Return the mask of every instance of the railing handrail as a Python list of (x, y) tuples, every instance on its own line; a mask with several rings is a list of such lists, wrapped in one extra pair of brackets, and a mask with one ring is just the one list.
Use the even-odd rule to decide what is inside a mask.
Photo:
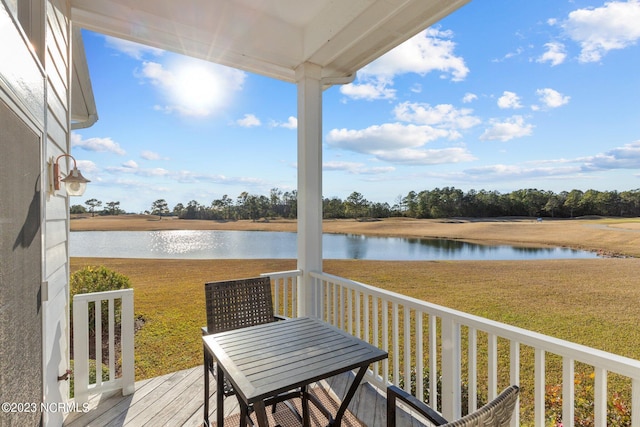
[(561, 356), (567, 357), (596, 366), (606, 366), (608, 371), (618, 373), (634, 379), (640, 379), (640, 361), (586, 346), (503, 323), (445, 307), (394, 292), (326, 273), (317, 273), (311, 272), (311, 276), (317, 279), (324, 280), (328, 279), (366, 292), (373, 295), (383, 296), (391, 302), (399, 303), (410, 308), (425, 311), (440, 317), (451, 317), (457, 320), (463, 320), (464, 325), (507, 338), (532, 347), (545, 347), (545, 350)]
[(75, 304), (75, 301), (80, 301), (84, 300), (89, 301), (103, 300), (111, 298), (117, 298), (123, 295), (129, 294), (133, 295), (133, 289), (128, 288), (126, 289), (122, 289), (106, 291), (94, 292), (87, 293), (74, 295), (73, 299)]
[[(74, 398), (77, 403), (85, 403), (88, 399), (89, 392), (100, 393), (121, 389), (124, 396), (133, 393), (135, 385), (134, 362), (134, 326), (133, 289), (117, 290), (80, 294), (74, 295), (73, 302), (74, 391)], [(95, 303), (96, 357), (96, 384), (89, 384), (89, 328), (88, 307), (90, 302)], [(108, 318), (109, 358), (109, 381), (102, 381), (102, 317), (101, 308), (102, 301), (107, 301), (109, 311)], [(121, 378), (115, 378), (115, 343), (114, 330), (115, 324), (114, 311), (116, 299), (121, 299), (120, 331), (121, 335)]]

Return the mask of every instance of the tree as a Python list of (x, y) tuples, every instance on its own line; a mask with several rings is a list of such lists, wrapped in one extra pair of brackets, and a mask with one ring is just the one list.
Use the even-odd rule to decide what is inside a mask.
[(120, 202), (118, 201), (114, 201), (110, 202), (107, 202), (106, 205), (105, 213), (109, 215), (117, 215), (124, 212), (119, 208)]
[(167, 214), (169, 213), (168, 204), (165, 199), (159, 199), (155, 201), (154, 201), (151, 207), (151, 214), (162, 216)]
[(573, 218), (575, 210), (579, 208), (581, 203), (581, 200), (583, 196), (583, 192), (575, 189), (568, 193), (564, 202), (564, 206), (569, 209), (570, 217)]
[(197, 201), (193, 200), (191, 200), (187, 205), (183, 217), (186, 219), (196, 219), (199, 211), (200, 209), (200, 205)]
[(81, 205), (72, 205), (70, 208), (70, 214), (82, 214), (87, 212), (87, 210)]
[(345, 202), (345, 209), (347, 216), (356, 219), (365, 216), (367, 207), (369, 203), (363, 196), (363, 195), (357, 192), (353, 192), (348, 197)]
[(173, 214), (174, 214), (179, 217), (180, 217), (185, 209), (184, 205), (181, 203), (179, 203), (175, 205), (173, 209)]
[(102, 202), (94, 198), (86, 201), (85, 202), (85, 206), (86, 204), (89, 208), (89, 212), (91, 212), (91, 213), (92, 218), (95, 214), (95, 209), (101, 206)]

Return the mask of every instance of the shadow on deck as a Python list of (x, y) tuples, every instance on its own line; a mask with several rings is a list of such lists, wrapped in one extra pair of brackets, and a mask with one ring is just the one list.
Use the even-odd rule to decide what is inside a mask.
[[(123, 397), (120, 392), (94, 396), (89, 401), (89, 409), (86, 413), (80, 412), (69, 414), (64, 423), (64, 427), (107, 426), (202, 426), (203, 420), (204, 368), (201, 366), (137, 382), (135, 386), (135, 392), (131, 395)], [(360, 386), (349, 407), (349, 411), (355, 415), (365, 427), (382, 427), (386, 425), (386, 397), (370, 384), (365, 383)], [(353, 376), (350, 372), (331, 378), (316, 385), (322, 387), (339, 400), (344, 396)], [(225, 399), (225, 417), (240, 411), (235, 396)], [(216, 387), (212, 379), (209, 418), (212, 423), (216, 420), (215, 393)]]

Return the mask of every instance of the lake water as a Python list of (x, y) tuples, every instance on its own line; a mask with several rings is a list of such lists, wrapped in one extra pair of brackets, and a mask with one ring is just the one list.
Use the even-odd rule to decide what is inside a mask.
[[(293, 259), (297, 257), (297, 233), (279, 232), (192, 230), (165, 230), (161, 231), (95, 231), (70, 233), (70, 257), (143, 258), (201, 259), (264, 259), (268, 258)], [(480, 245), (453, 240), (388, 237), (374, 237), (344, 234), (323, 234), (323, 259), (401, 260), (522, 260), (543, 259), (598, 258), (595, 253), (564, 248), (519, 248), (506, 245), (494, 246)]]

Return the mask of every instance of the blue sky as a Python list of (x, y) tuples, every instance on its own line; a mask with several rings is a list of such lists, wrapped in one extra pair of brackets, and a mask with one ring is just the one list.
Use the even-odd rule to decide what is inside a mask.
[[(476, 0), (363, 69), (352, 84), (329, 88), (323, 95), (323, 196), (345, 198), (355, 190), (370, 201), (394, 203), (410, 192), (450, 186), (465, 190), (495, 190), (504, 193), (529, 187), (557, 192), (574, 189), (629, 190), (640, 186), (640, 1)], [(99, 118), (95, 126), (72, 133), (72, 153), (84, 175), (92, 181), (83, 197), (71, 199), (71, 204), (81, 204), (93, 197), (105, 203), (119, 200), (121, 208), (131, 213), (149, 210), (155, 199), (165, 199), (170, 207), (193, 200), (207, 206), (224, 195), (234, 199), (242, 192), (267, 196), (272, 188), (288, 191), (296, 190), (296, 85), (87, 32), (83, 34)]]

